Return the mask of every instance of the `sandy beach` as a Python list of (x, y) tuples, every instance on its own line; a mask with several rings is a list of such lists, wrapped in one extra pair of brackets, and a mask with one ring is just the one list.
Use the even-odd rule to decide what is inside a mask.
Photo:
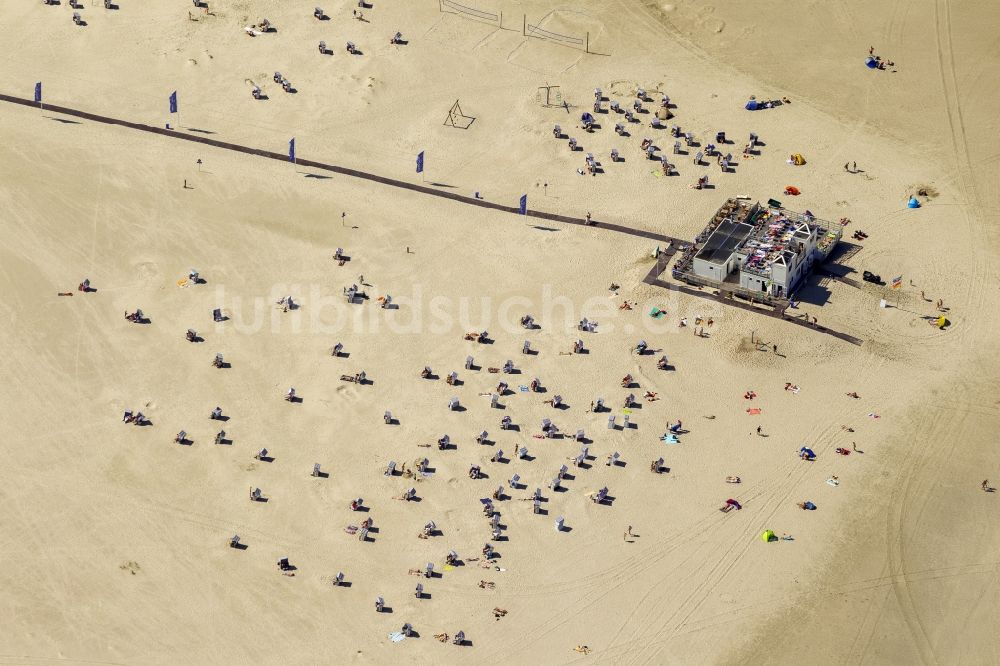
[[(997, 323), (998, 93), (997, 7), (955, 0), (926, 3), (742, 3), (429, 1), (326, 4), (320, 20), (309, 4), (256, 0), (165, 1), (44, 5), (40, 0), (8, 6), (0, 32), (7, 72), (0, 90), (0, 250), (3, 456), (0, 662), (14, 664), (328, 663), (625, 664), (988, 664), (1000, 661), (997, 515), (1000, 479)], [(786, 314), (679, 283), (668, 268), (727, 200), (738, 198), (845, 223), (835, 258), (799, 284)], [(721, 130), (732, 140), (732, 172), (692, 157)], [(626, 136), (614, 131), (636, 99), (639, 88), (648, 94)], [(597, 87), (605, 98), (591, 133), (581, 126)], [(672, 124), (699, 144), (674, 154)], [(672, 114), (662, 130), (650, 125), (665, 94)], [(639, 145), (648, 136), (660, 148), (652, 161)], [(124, 413), (143, 413), (149, 425), (123, 423)], [(496, 528), (481, 502), (495, 496)], [(749, 112), (749, 98), (781, 104)], [(545, 418), (564, 436), (543, 436)], [(741, 155), (750, 132), (760, 147)], [(661, 153), (678, 175), (661, 174)], [(870, 51), (886, 69), (865, 67)]]

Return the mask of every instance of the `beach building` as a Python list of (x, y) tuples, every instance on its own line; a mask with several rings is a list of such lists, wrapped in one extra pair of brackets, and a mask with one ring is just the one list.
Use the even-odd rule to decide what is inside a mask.
[(817, 262), (824, 262), (842, 235), (842, 227), (818, 219), (810, 213), (801, 214), (784, 208), (772, 199), (765, 205), (731, 198), (718, 211), (709, 225), (696, 240), (689, 261), (675, 269), (675, 276), (683, 278), (685, 273), (696, 278), (696, 282), (706, 282), (721, 285), (728, 283), (742, 291), (780, 298), (787, 297)]

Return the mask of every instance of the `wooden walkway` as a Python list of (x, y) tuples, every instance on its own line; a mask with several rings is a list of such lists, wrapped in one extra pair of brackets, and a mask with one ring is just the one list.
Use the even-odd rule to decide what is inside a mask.
[[(841, 339), (856, 345), (863, 344), (861, 339), (820, 326), (814, 326), (803, 320), (791, 318), (780, 312), (758, 308), (738, 300), (705, 292), (682, 284), (667, 282), (658, 278), (666, 269), (678, 247), (689, 242), (658, 233), (605, 222), (593, 221), (588, 225), (587, 219), (528, 209), (526, 217), (579, 226), (589, 226), (618, 233), (650, 239), (664, 244), (668, 247), (643, 281), (648, 284), (681, 292), (694, 297), (713, 300), (727, 306), (739, 308), (772, 317)], [(103, 124), (112, 125), (264, 158), (288, 162), (287, 154), (222, 141), (188, 133), (91, 113), (62, 106), (44, 105), (44, 110)], [(404, 181), (346, 167), (309, 160), (296, 160), (297, 164), (305, 167), (357, 178), (485, 209), (490, 209), (519, 215), (519, 208), (445, 191), (426, 185)], [(40, 104), (28, 99), (0, 93), (0, 101), (40, 109)]]
[[(95, 114), (61, 106), (44, 105), (44, 110), (103, 124), (114, 125), (176, 139), (193, 142), (217, 148), (280, 161), (288, 162), (287, 154), (222, 141), (203, 136)], [(468, 205), (510, 213), (519, 214), (519, 208), (445, 191), (426, 185), (404, 181), (350, 168), (299, 158), (295, 163), (301, 166), (362, 179), (401, 189), (450, 200)], [(645, 238), (663, 243), (683, 242), (660, 233), (592, 220), (590, 226), (618, 233)], [(528, 209), (525, 217), (587, 227), (586, 219)], [(36, 108), (41, 106), (33, 100), (0, 94), (0, 101)]]
[(862, 344), (863, 340), (849, 334), (833, 330), (823, 326), (814, 325), (803, 319), (791, 317), (783, 310), (760, 308), (731, 296), (727, 297), (721, 289), (718, 293), (712, 293), (691, 287), (685, 284), (662, 280), (658, 277), (666, 270), (672, 258), (673, 253), (660, 255), (656, 263), (646, 276), (643, 281), (648, 284), (683, 293), (690, 296), (720, 303), (726, 306), (737, 308), (778, 319), (820, 333), (826, 334), (858, 346)]

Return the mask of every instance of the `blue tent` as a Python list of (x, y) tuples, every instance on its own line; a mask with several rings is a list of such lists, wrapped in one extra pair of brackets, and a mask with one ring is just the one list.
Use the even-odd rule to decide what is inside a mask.
[(809, 459), (815, 458), (814, 452), (810, 449), (806, 447), (802, 447), (799, 453), (804, 455)]
[(920, 202), (915, 197), (911, 197), (908, 202), (907, 207), (911, 209), (915, 209), (921, 206)]
[(750, 99), (746, 104), (744, 109), (754, 111), (759, 108), (756, 100)]
[(878, 61), (872, 56), (868, 56), (865, 62), (866, 66), (873, 69), (878, 68)]

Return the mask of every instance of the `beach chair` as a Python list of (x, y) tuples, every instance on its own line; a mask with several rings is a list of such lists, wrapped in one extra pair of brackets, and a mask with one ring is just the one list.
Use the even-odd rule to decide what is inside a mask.
[(518, 486), (521, 477), (517, 474), (515, 474), (509, 479), (508, 483), (510, 487), (516, 489)]
[(554, 491), (558, 491), (561, 487), (560, 482), (560, 477), (556, 476), (547, 486)]
[(608, 418), (607, 429), (615, 429), (615, 419), (616, 419), (615, 415), (609, 415)]
[(313, 15), (316, 19), (321, 20), (323, 19), (325, 15), (323, 9), (319, 7), (315, 7), (314, 10)]
[(490, 404), (491, 408), (499, 408), (499, 395), (496, 393), (491, 393)]
[(251, 501), (260, 501), (262, 498), (262, 493), (260, 489), (255, 487), (250, 490), (250, 497)]
[(349, 41), (348, 41), (345, 48), (347, 52), (351, 54), (355, 54), (357, 52), (357, 48), (355, 44), (353, 42)]
[(345, 576), (343, 572), (338, 572), (338, 574), (334, 577), (332, 582), (334, 586), (340, 586), (344, 581)]
[(224, 368), (224, 363), (223, 354), (220, 353), (216, 353), (213, 361), (212, 365), (217, 368)]
[(474, 364), (474, 360), (472, 355), (466, 357), (464, 369), (471, 370)]
[(74, 12), (72, 16), (72, 19), (75, 25), (82, 25), (83, 21), (80, 14), (78, 12)]
[(375, 598), (375, 610), (379, 613), (383, 612), (385, 603), (383, 598), (380, 596)]
[(175, 437), (174, 442), (179, 443), (185, 443), (187, 440), (187, 436), (186, 431), (182, 430), (177, 433)]
[[(404, 636), (408, 637), (412, 636), (413, 631), (411, 623), (406, 623), (401, 627), (401, 632)], [(422, 586), (420, 589), (422, 594)]]
[(615, 466), (620, 458), (620, 454), (616, 451), (609, 455), (607, 459), (606, 466)]
[(234, 534), (229, 540), (229, 546), (232, 548), (238, 548), (240, 544), (241, 540), (240, 536)]
[(553, 397), (552, 402), (552, 406), (555, 408), (559, 408), (562, 404), (562, 399), (561, 395), (557, 395)]
[(225, 440), (226, 434), (224, 430), (220, 430), (217, 434), (215, 438), (215, 445), (219, 445), (223, 444)]
[(457, 373), (453, 371), (446, 377), (446, 383), (450, 385), (455, 385), (458, 378)]
[(594, 413), (603, 411), (604, 407), (604, 399), (599, 397), (595, 400), (593, 409)]
[[(327, 46), (325, 41), (320, 41), (318, 45), (318, 49), (320, 54), (325, 55), (327, 52)], [(339, 258), (335, 256), (335, 258)]]
[(564, 518), (561, 516), (555, 519), (555, 529), (559, 532), (563, 531), (564, 527)]
[(525, 340), (522, 347), (522, 354), (530, 354), (531, 350), (531, 345), (530, 341), (526, 340)]
[(619, 151), (615, 148), (613, 148), (610, 152), (610, 157), (612, 162), (616, 162), (619, 161), (620, 157)]
[(620, 113), (621, 109), (620, 105), (618, 101), (611, 101), (610, 104), (610, 110), (616, 113)]
[(500, 462), (503, 458), (504, 453), (502, 449), (498, 448), (494, 453), (491, 458), (491, 462)]
[(314, 465), (311, 474), (312, 477), (319, 477), (322, 475), (320, 463), (314, 463)]
[(391, 424), (393, 423), (393, 419), (392, 415), (390, 411), (385, 411), (384, 416), (383, 416), (385, 424)]
[(533, 513), (535, 514), (539, 514), (541, 510), (541, 503), (539, 499), (537, 498), (532, 499), (533, 505)]
[(198, 338), (197, 333), (194, 329), (187, 329), (186, 335), (186, 339), (191, 342), (195, 342)]
[(623, 135), (625, 131), (625, 127), (624, 124), (620, 123), (616, 123), (614, 129), (616, 134), (621, 135)]
[(424, 576), (427, 578), (433, 578), (434, 567), (433, 563), (428, 562), (425, 567)]
[(459, 406), (459, 401), (457, 397), (452, 397), (448, 402), (448, 409), (454, 411), (458, 409), (460, 405)]
[(452, 642), (456, 645), (463, 645), (465, 641), (465, 636), (464, 631), (460, 631), (455, 634)]
[(624, 415), (623, 417), (622, 426), (623, 430), (627, 430), (629, 429), (631, 424), (630, 421), (630, 416), (628, 415)]
[(528, 453), (527, 447), (523, 446), (517, 450), (517, 456), (519, 459), (523, 459), (527, 457)]
[(277, 563), (278, 568), (283, 571), (287, 571), (292, 568), (289, 561), (288, 557), (280, 559)]
[(268, 450), (265, 448), (261, 448), (254, 456), (255, 459), (262, 460), (268, 457)]
[(578, 429), (574, 438), (576, 442), (577, 441), (580, 442), (585, 440), (585, 433), (584, 429)]
[(484, 430), (476, 437), (476, 443), (481, 445), (488, 442), (488, 432)]
[(564, 464), (560, 468), (559, 472), (558, 473), (558, 477), (559, 479), (563, 479), (566, 475), (568, 472), (568, 466)]

